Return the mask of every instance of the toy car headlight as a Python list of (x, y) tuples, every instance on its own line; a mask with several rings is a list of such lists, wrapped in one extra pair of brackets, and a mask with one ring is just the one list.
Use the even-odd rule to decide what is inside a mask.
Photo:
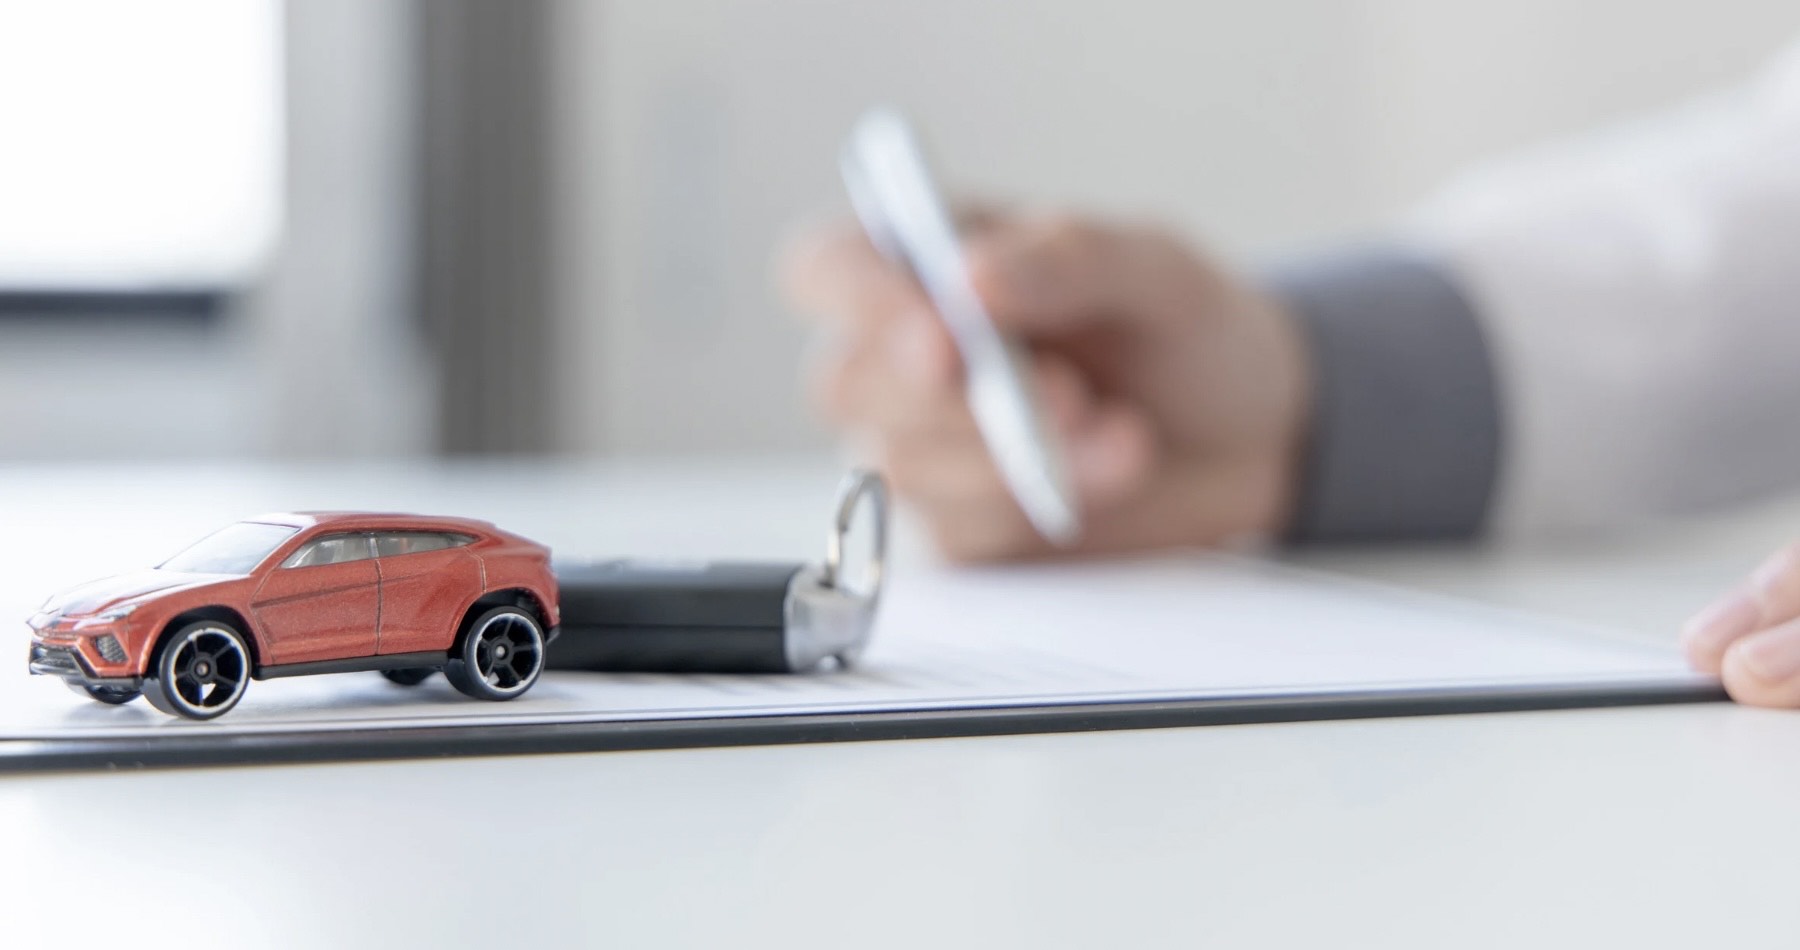
[(141, 606), (140, 604), (130, 604), (109, 609), (96, 615), (95, 619), (105, 621), (114, 621), (122, 619), (128, 616)]

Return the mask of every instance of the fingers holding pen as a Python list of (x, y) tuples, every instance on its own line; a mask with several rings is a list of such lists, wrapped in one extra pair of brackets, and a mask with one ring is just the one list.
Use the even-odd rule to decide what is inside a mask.
[[(884, 432), (878, 440), (882, 467), (891, 477), (898, 493), (922, 507), (954, 537), (964, 533), (1012, 535), (1026, 523), (965, 404), (958, 399), (956, 416), (943, 415), (939, 425)], [(1073, 365), (1053, 354), (1037, 354), (1032, 373), (1036, 395), (1059, 435), (1079, 505), (1087, 512), (1105, 511), (1135, 490), (1152, 468), (1156, 451), (1152, 428), (1140, 411), (1097, 398)]]
[[(947, 554), (967, 559), (1026, 554), (1045, 546), (1030, 528), (994, 462), (968, 407), (961, 359), (947, 326), (912, 277), (885, 260), (853, 225), (815, 233), (784, 254), (782, 280), (788, 297), (802, 309), (819, 314), (832, 332), (815, 355), (812, 376), (813, 401), (837, 424), (874, 449), (897, 494), (922, 510)], [(1152, 425), (1141, 406), (1097, 397), (1088, 376), (1057, 348), (1069, 342), (1059, 331), (1080, 325), (1080, 315), (1065, 307), (1063, 323), (1033, 324), (1016, 317), (1001, 324), (1020, 339), (1038, 341), (1032, 372), (1038, 398), (1059, 434), (1079, 506), (1088, 512), (1106, 510), (1137, 488), (1148, 475), (1157, 448)], [(970, 252), (974, 265), (1011, 282), (989, 287), (995, 302), (1015, 314), (1056, 303), (1074, 282), (1089, 289), (1076, 296), (1076, 307), (1116, 292), (1123, 278), (1088, 258), (1113, 237), (1110, 230), (1058, 221), (977, 215), (964, 223), (967, 247), (995, 249), (984, 266), (980, 252)]]

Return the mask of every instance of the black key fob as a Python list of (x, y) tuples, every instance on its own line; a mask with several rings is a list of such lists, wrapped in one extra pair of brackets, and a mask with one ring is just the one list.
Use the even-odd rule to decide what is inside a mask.
[[(549, 669), (604, 671), (708, 672), (805, 672), (831, 661), (847, 667), (865, 648), (873, 627), (884, 564), (887, 509), (884, 486), (874, 473), (852, 473), (841, 491), (824, 563), (702, 562), (641, 560), (557, 561), (554, 565), (560, 588), (562, 625), (546, 659)], [(858, 505), (865, 498), (873, 505), (872, 553), (864, 580), (853, 590), (843, 576), (843, 545)]]

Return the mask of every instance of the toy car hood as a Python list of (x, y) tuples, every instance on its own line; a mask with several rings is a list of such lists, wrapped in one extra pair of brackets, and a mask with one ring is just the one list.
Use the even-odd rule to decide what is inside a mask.
[(81, 616), (99, 612), (145, 595), (192, 587), (232, 579), (234, 575), (201, 574), (148, 569), (88, 582), (55, 595), (47, 601), (40, 612), (54, 615)]

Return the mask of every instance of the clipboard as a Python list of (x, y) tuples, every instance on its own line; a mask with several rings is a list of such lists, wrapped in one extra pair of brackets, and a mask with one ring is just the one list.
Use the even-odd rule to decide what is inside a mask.
[(1257, 561), (1212, 554), (1118, 562), (900, 573), (891, 580), (872, 644), (853, 668), (805, 674), (611, 674), (552, 672), (522, 700), (497, 704), (468, 702), (439, 680), (404, 688), (368, 674), (259, 682), (230, 718), (208, 722), (175, 721), (146, 709), (86, 703), (18, 667), (0, 675), (0, 772), (202, 766), (578, 752), (1085, 731), (1715, 701), (1725, 698), (1716, 680), (1688, 671), (1674, 649), (1626, 634)]

